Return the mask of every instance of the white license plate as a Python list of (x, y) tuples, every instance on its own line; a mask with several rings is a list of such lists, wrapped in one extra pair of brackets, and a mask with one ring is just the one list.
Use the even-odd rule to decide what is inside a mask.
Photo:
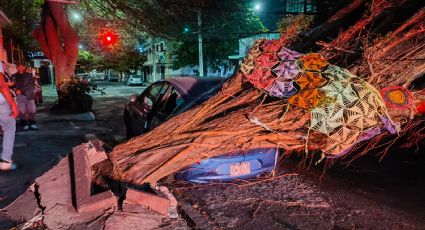
[(238, 176), (245, 175), (250, 173), (250, 163), (247, 161), (244, 162), (233, 164), (230, 165), (230, 175), (233, 176)]

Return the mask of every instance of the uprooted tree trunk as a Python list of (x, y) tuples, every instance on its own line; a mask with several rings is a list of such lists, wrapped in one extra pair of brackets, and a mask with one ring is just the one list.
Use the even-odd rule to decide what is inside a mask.
[[(111, 159), (115, 167), (115, 174), (125, 181), (138, 184), (145, 183), (155, 183), (162, 178), (200, 160), (235, 151), (261, 147), (276, 147), (283, 148), (286, 153), (297, 152), (303, 153), (307, 146), (310, 151), (322, 149), (324, 137), (320, 134), (308, 135), (307, 125), (310, 119), (309, 111), (289, 106), (285, 100), (277, 100), (269, 97), (253, 87), (242, 74), (238, 74), (227, 81), (219, 93), (203, 104), (175, 117), (148, 133), (130, 140), (116, 147), (111, 154)], [(357, 66), (350, 69), (370, 82), (378, 89), (390, 85), (407, 85), (425, 73), (424, 54), (425, 37), (423, 31), (425, 19), (425, 8), (420, 9), (397, 28), (384, 31), (387, 36), (375, 41), (367, 40), (367, 31), (373, 28), (372, 22), (386, 10), (396, 6), (400, 7), (404, 1), (389, 1), (377, 0), (370, 4), (365, 16), (337, 36), (334, 40), (329, 43), (321, 42), (326, 46), (319, 52), (333, 60), (343, 60), (349, 57), (353, 59), (351, 51), (357, 48), (358, 40), (365, 39), (364, 54), (352, 61)], [(393, 120), (405, 125), (400, 133), (408, 133), (409, 130), (419, 130), (419, 139), (424, 136), (422, 127), (415, 129), (413, 127), (423, 125), (423, 119), (415, 123), (409, 123), (412, 111), (389, 110), (390, 115)], [(425, 101), (424, 89), (413, 92), (416, 101)], [(338, 18), (343, 18), (345, 13), (352, 12), (345, 7), (345, 12), (337, 13)], [(356, 8), (358, 1), (354, 0), (355, 4), (350, 8)], [(317, 36), (316, 42), (320, 41), (323, 36)], [(336, 23), (331, 20), (327, 23)]]
[(49, 1), (45, 1), (42, 12), (40, 27), (33, 31), (33, 35), (38, 41), (44, 54), (52, 61), (55, 69), (55, 82), (58, 94), (59, 100), (57, 107), (58, 109), (73, 110), (91, 110), (91, 98), (85, 97), (80, 95), (74, 91), (78, 90), (75, 82), (73, 82), (73, 77), (78, 56), (78, 44), (79, 40), (77, 34), (69, 23), (67, 14), (64, 3)]
[[(113, 161), (124, 174), (126, 180), (138, 183), (145, 182), (155, 182), (165, 175), (178, 170), (185, 166), (198, 162), (199, 160), (234, 151), (238, 149), (248, 149), (262, 147), (281, 147), (288, 151), (295, 150), (303, 150), (305, 145), (306, 124), (309, 120), (309, 114), (302, 110), (295, 108), (284, 116), (285, 111), (288, 105), (283, 101), (266, 101), (261, 105), (264, 95), (252, 87), (241, 75), (237, 75), (224, 86), (222, 91), (201, 106), (180, 115), (170, 120), (156, 129), (138, 138), (133, 139), (114, 149), (112, 156)], [(309, 145), (310, 149), (321, 145), (320, 141), (316, 143), (312, 141)], [(309, 137), (313, 140), (319, 140), (321, 138)], [(258, 125), (260, 120), (265, 126)], [(142, 164), (137, 163), (142, 160)]]

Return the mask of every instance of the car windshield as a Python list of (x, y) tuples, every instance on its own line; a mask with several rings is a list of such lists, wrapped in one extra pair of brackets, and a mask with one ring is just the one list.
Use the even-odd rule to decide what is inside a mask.
[(173, 115), (175, 115), (181, 113), (185, 111), (206, 101), (213, 96), (218, 93), (221, 88), (222, 84), (218, 84), (205, 93), (189, 102), (185, 104), (183, 103), (179, 106), (173, 111)]

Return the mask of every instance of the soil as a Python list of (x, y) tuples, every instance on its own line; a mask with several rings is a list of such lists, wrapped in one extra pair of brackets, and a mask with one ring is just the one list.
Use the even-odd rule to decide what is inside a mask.
[[(380, 162), (373, 152), (349, 164), (345, 162), (339, 162), (324, 172), (323, 165), (308, 168), (300, 167), (299, 159), (288, 159), (281, 163), (277, 170), (275, 176), (266, 176), (258, 180), (246, 181), (231, 183), (194, 185), (183, 182), (169, 180), (162, 182), (171, 188), (179, 203), (189, 204), (190, 208), (201, 216), (208, 225), (202, 228), (249, 229), (425, 229), (425, 171), (425, 155), (421, 151), (425, 146), (423, 142), (416, 154), (411, 150), (393, 150)], [(102, 112), (98, 114), (98, 125), (106, 127), (122, 137), (125, 132), (122, 117), (123, 101), (109, 99), (101, 102)], [(119, 142), (108, 134), (95, 133), (99, 137), (112, 147)], [(195, 228), (198, 221), (188, 220), (188, 223), (195, 222)], [(104, 113), (104, 109), (112, 112)]]
[(300, 167), (297, 161), (287, 160), (279, 166), (278, 173), (274, 177), (268, 176), (259, 180), (222, 184), (195, 185), (179, 182), (173, 184), (173, 191), (179, 201), (188, 203), (208, 222), (212, 224), (210, 228), (253, 229), (401, 229), (424, 229), (425, 225), (425, 173), (423, 169), (425, 162), (423, 156), (415, 155), (413, 161), (405, 161), (410, 156), (402, 156), (395, 154), (380, 163), (372, 156), (356, 161), (350, 165), (335, 165), (322, 176), (323, 170), (320, 166), (307, 169)]

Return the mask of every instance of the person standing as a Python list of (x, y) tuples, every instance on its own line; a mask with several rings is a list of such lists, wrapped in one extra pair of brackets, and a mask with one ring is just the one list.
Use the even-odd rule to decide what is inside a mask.
[(0, 170), (13, 170), (17, 168), (16, 164), (13, 163), (12, 159), (16, 128), (16, 118), (19, 114), (18, 108), (11, 94), (8, 86), (6, 83), (3, 69), (3, 65), (0, 65), (0, 125), (3, 131), (2, 152), (0, 156)]
[(3, 61), (1, 61), (3, 70), (1, 71), (3, 71), (4, 79), (10, 90), (10, 92), (13, 98), (17, 97), (16, 96), (14, 86), (15, 88), (15, 84), (11, 79), (10, 74), (9, 76), (7, 69), (8, 71), (8, 65)]
[(32, 74), (27, 72), (25, 66), (20, 63), (17, 68), (18, 72), (12, 75), (11, 79), (15, 84), (16, 94), (16, 98), (18, 105), (20, 113), (20, 119), (24, 126), (24, 132), (30, 129), (35, 130), (39, 129), (35, 122), (36, 110), (34, 91), (34, 87), (35, 83)]

